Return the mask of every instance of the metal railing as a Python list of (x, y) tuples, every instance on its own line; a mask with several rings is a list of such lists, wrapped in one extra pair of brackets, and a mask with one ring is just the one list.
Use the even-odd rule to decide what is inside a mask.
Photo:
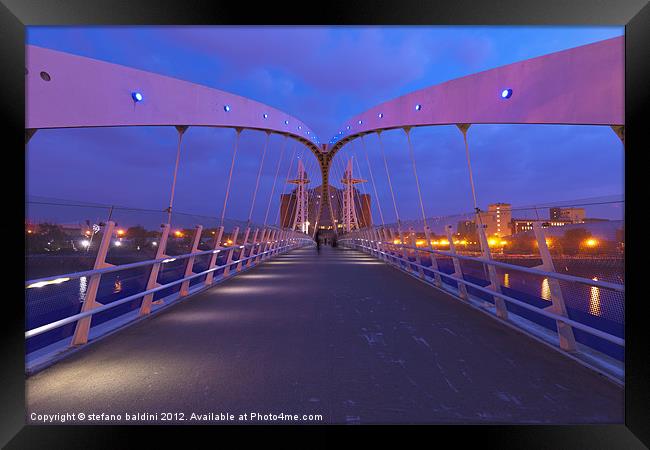
[[(25, 331), (25, 339), (30, 339), (69, 324), (76, 323), (75, 331), (69, 346), (79, 346), (88, 343), (92, 317), (97, 314), (117, 307), (132, 301), (142, 299), (138, 318), (150, 314), (153, 294), (181, 284), (181, 290), (170, 301), (189, 295), (190, 281), (205, 277), (201, 290), (256, 266), (262, 262), (296, 248), (313, 243), (313, 240), (300, 233), (269, 227), (260, 232), (256, 229), (252, 243), (248, 241), (249, 228), (246, 232), (246, 237), (242, 243), (224, 247), (219, 246), (223, 232), (223, 226), (215, 237), (213, 249), (200, 251), (197, 249), (203, 227), (197, 226), (195, 232), (190, 253), (172, 256), (165, 254), (167, 239), (169, 235), (169, 225), (163, 225), (163, 232), (155, 259), (118, 265), (107, 264), (105, 259), (114, 231), (115, 223), (110, 221), (104, 227), (103, 239), (100, 244), (93, 269), (32, 279), (25, 282), (26, 289), (38, 289), (48, 285), (65, 283), (75, 279), (90, 278), (89, 287), (79, 313)], [(152, 267), (145, 289), (115, 301), (103, 305), (97, 297), (99, 284), (102, 276), (111, 273), (129, 270), (143, 267)], [(159, 269), (165, 264), (181, 260), (186, 260), (182, 278), (163, 284), (158, 284)], [(210, 255), (210, 263), (207, 269), (194, 273), (195, 258), (203, 255)], [(221, 253), (226, 255), (225, 263), (217, 265), (217, 258)], [(224, 271), (218, 280), (214, 276), (219, 271)]]
[[(430, 245), (421, 247), (408, 244), (410, 238), (394, 234), (394, 230), (373, 228), (358, 230), (348, 234), (338, 240), (344, 246), (363, 251), (396, 267), (419, 279), (453, 294), (464, 301), (469, 301), (470, 295), (482, 306), (494, 306), (497, 317), (518, 327), (522, 326), (521, 320), (513, 320), (509, 315), (514, 306), (518, 311), (517, 316), (522, 309), (527, 313), (555, 321), (555, 332), (558, 339), (557, 345), (566, 352), (576, 354), (582, 351), (576, 344), (574, 331), (592, 336), (618, 347), (622, 351), (625, 346), (625, 339), (586, 323), (582, 320), (571, 318), (564, 301), (562, 285), (566, 291), (567, 286), (580, 285), (592, 290), (606, 290), (624, 298), (625, 285), (555, 272), (542, 229), (537, 226), (536, 231), (542, 265), (535, 267), (527, 267), (493, 260), (488, 249), (480, 256), (471, 256), (459, 254), (456, 250), (450, 233), (450, 251), (435, 249)], [(551, 303), (542, 308), (514, 296), (512, 292), (504, 292), (502, 284), (497, 278), (496, 269), (543, 278), (549, 288), (547, 301)], [(471, 263), (487, 268), (485, 280), (476, 280), (464, 272), (461, 262)], [(439, 263), (450, 258), (453, 263), (453, 272), (449, 273), (439, 268)], [(579, 342), (599, 354), (608, 355), (597, 346), (583, 340)], [(431, 266), (424, 265), (421, 260), (430, 258)], [(485, 281), (488, 285), (481, 285), (476, 281)], [(544, 328), (551, 329), (547, 322)], [(485, 236), (479, 236), (482, 243)], [(622, 356), (613, 358), (622, 360)], [(428, 229), (424, 232), (428, 237)]]

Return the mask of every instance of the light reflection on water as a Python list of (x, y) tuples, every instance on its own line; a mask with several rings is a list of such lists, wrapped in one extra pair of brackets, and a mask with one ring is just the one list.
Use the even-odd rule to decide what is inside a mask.
[(85, 300), (87, 288), (87, 277), (83, 276), (79, 278), (79, 301), (82, 302)]
[(544, 278), (542, 282), (541, 291), (541, 297), (546, 300), (550, 301), (551, 299), (551, 294), (549, 282), (548, 278)]
[[(589, 314), (600, 316), (602, 311), (601, 311), (600, 288), (593, 286), (590, 289)], [(597, 277), (591, 278), (595, 281), (599, 281)]]

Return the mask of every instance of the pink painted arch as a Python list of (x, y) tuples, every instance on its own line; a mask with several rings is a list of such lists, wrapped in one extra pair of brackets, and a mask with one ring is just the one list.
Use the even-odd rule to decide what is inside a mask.
[[(26, 49), (26, 108), (25, 129), (32, 130), (59, 128), (132, 126), (189, 126), (224, 127), (259, 130), (286, 135), (301, 142), (317, 155), (321, 152), (318, 139), (310, 128), (300, 120), (281, 111), (259, 102), (220, 90), (173, 78), (124, 66), (39, 47), (28, 45)], [(138, 92), (142, 97), (138, 102), (132, 97)]]
[(365, 134), (391, 129), (421, 126), (459, 124), (562, 124), (623, 126), (624, 122), (624, 37), (618, 37), (522, 61), (452, 80), (416, 91), (378, 105), (352, 118), (344, 123), (328, 147), (330, 153), (335, 153), (348, 142)]

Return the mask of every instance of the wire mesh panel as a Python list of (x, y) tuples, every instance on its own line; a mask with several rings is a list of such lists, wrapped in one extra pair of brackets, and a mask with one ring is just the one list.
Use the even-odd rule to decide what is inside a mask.
[(26, 203), (25, 240), (26, 278), (31, 279), (92, 269), (103, 234), (103, 226), (110, 214), (110, 207), (90, 204), (75, 204), (61, 200), (38, 197), (30, 197)]

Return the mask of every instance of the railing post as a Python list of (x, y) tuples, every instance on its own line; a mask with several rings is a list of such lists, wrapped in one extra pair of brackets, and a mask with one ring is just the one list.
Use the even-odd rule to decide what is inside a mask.
[(421, 259), (420, 252), (417, 248), (417, 237), (416, 235), (413, 227), (410, 227), (410, 231), (412, 238), (412, 246), (417, 250), (414, 250), (415, 254), (415, 258), (417, 266), (417, 270), (419, 274), (419, 277), (424, 280), (425, 279), (424, 272), (421, 266)]
[[(427, 226), (424, 227), (425, 238), (427, 242), (427, 245), (431, 251), (430, 255), (432, 266), (431, 266), (435, 271), (439, 271), (438, 263), (437, 262), (436, 255), (433, 251), (433, 246), (431, 242), (430, 228)], [(434, 272), (434, 282), (437, 287), (442, 288), (442, 281), (441, 276), (438, 272)]]
[(259, 228), (256, 228), (254, 232), (251, 249), (248, 256), (249, 258), (246, 262), (246, 267), (251, 267), (253, 263), (255, 258), (253, 256), (258, 253), (257, 252), (258, 240)]
[(408, 255), (407, 241), (408, 239), (408, 233), (406, 233), (400, 229), (397, 230), (399, 234), (401, 242), (401, 255), (406, 265), (406, 269), (408, 272), (412, 272), (412, 269)]
[[(479, 222), (477, 228), (482, 254), (482, 259), (488, 261), (492, 260), (488, 241), (485, 232), (485, 226)], [(501, 293), (501, 288), (495, 267), (490, 264), (483, 264), (487, 267), (489, 276), (490, 284), (488, 288), (496, 292)], [(493, 298), (495, 303), (497, 317), (504, 320), (508, 319), (508, 313), (505, 302), (502, 298), (494, 296)]]
[(241, 246), (241, 250), (239, 254), (239, 261), (237, 265), (236, 266), (236, 271), (239, 272), (242, 270), (242, 266), (243, 264), (242, 260), (245, 258), (246, 254), (246, 247), (250, 233), (250, 227), (247, 227), (245, 231), (244, 238)]
[[(160, 226), (162, 227), (161, 236), (157, 248), (155, 259), (159, 259), (168, 257), (165, 253), (170, 230), (170, 224), (164, 224)], [(145, 290), (153, 289), (159, 286), (157, 280), (162, 263), (155, 263), (152, 267)], [(153, 293), (144, 296), (140, 307), (139, 316), (147, 315), (150, 313), (154, 295)]]
[(224, 267), (223, 278), (229, 276), (231, 269), (231, 265), (233, 258), (233, 253), (236, 247), (238, 232), (239, 234), (239, 227), (234, 227), (232, 234), (232, 245), (229, 249), (225, 268)]
[[(202, 225), (197, 225), (195, 228), (194, 234), (192, 242), (191, 253), (193, 254), (198, 252), (198, 247), (202, 231)], [(187, 260), (184, 273), (184, 278), (188, 277), (193, 274), (193, 267), (195, 259), (195, 256), (190, 256)], [(190, 280), (185, 280), (181, 285), (179, 296), (182, 297), (189, 295), (189, 290)]]
[(396, 265), (395, 249), (394, 238), (395, 240), (393, 228), (389, 228), (384, 231), (386, 231), (386, 235), (389, 246), (388, 247), (389, 258), (390, 258), (389, 262), (394, 265)]
[(262, 261), (264, 257), (264, 253), (266, 250), (268, 238), (269, 230), (268, 228), (264, 228), (262, 231), (261, 236), (259, 241), (258, 250), (256, 254), (255, 260), (255, 264), (256, 264)]
[[(545, 234), (542, 228), (538, 222), (533, 222), (533, 228), (538, 245), (539, 250), (542, 261), (542, 265), (535, 267), (548, 272), (555, 272), (554, 264), (546, 242)], [(560, 284), (558, 280), (554, 278), (549, 278), (549, 285), (552, 303), (550, 308), (553, 313), (566, 317), (568, 316)], [(566, 351), (571, 352), (576, 350), (576, 343), (572, 327), (564, 322), (556, 321), (559, 340), (561, 348)]]
[(267, 241), (268, 241), (266, 250), (264, 251), (266, 252), (263, 257), (263, 259), (269, 259), (274, 245), (275, 238), (277, 231), (276, 229), (271, 230), (271, 231), (267, 237)]
[(377, 244), (377, 249), (378, 249), (380, 253), (380, 257), (385, 261), (387, 261), (387, 256), (383, 253), (385, 253), (385, 236), (383, 232), (384, 230), (375, 229), (374, 231), (375, 237)]
[[(217, 264), (218, 254), (221, 250), (223, 248), (220, 244), (223, 235), (224, 227), (220, 226), (216, 232), (215, 237), (213, 243), (213, 253), (210, 258), (208, 269), (214, 269)], [(207, 273), (204, 283), (207, 286), (211, 285), (213, 281), (214, 277), (214, 271)]]
[[(455, 278), (459, 280), (464, 280), (462, 269), (462, 267), (458, 258), (454, 256), (452, 256), (452, 259), (454, 267), (454, 273), (451, 275)], [(453, 240), (452, 226), (450, 225), (445, 226), (445, 231), (449, 242), (450, 250), (451, 255), (456, 255), (456, 251), (455, 244)], [(457, 283), (460, 298), (464, 300), (468, 300), (467, 286), (459, 281)]]
[[(114, 221), (108, 221), (104, 228), (104, 233), (96, 257), (93, 269), (99, 269), (114, 266), (105, 262), (115, 225)], [(96, 299), (97, 293), (101, 278), (101, 274), (96, 274), (91, 276), (85, 298), (80, 312), (85, 312), (100, 306)], [(87, 316), (77, 321), (75, 331), (71, 342), (71, 346), (75, 346), (82, 345), (87, 343), (92, 316)]]

